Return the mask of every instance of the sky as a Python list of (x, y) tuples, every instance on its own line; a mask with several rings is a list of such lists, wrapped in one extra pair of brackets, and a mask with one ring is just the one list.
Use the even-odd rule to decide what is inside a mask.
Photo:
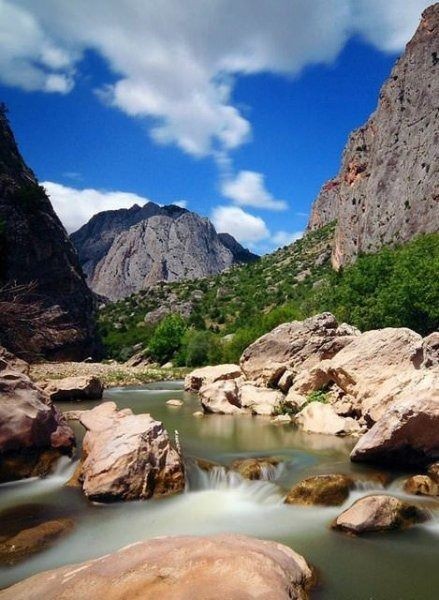
[(380, 87), (417, 27), (422, 10), (431, 2), (418, 0), (144, 0), (0, 0), (0, 99), (9, 107), (9, 118), (24, 158), (47, 190), (57, 212), (69, 233), (76, 230), (97, 212), (152, 201), (162, 204), (176, 203), (211, 219), (218, 231), (231, 233), (244, 245), (261, 254), (291, 242), (303, 233), (312, 203), (325, 181), (336, 175), (349, 132), (364, 123), (376, 107)]

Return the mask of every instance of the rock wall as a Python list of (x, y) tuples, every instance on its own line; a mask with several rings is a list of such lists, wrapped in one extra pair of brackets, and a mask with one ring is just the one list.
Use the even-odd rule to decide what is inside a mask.
[(339, 174), (324, 185), (313, 206), (308, 229), (315, 229), (337, 219), (337, 225), (332, 260), (335, 269), (352, 262), (358, 254), (376, 252), (381, 246), (407, 242), (417, 234), (439, 231), (439, 127), (438, 112), (439, 82), (439, 2), (424, 11), (418, 29), (381, 90), (378, 107), (366, 124), (352, 133), (345, 149)]
[[(51, 325), (50, 330), (37, 343), (38, 351), (47, 357), (62, 359), (81, 359), (98, 352), (93, 313), (93, 297), (86, 284), (77, 255), (43, 188), (38, 185), (37, 179), (21, 157), (3, 107), (0, 111), (0, 285), (35, 283), (34, 295), (47, 311), (47, 321)], [(15, 352), (21, 349), (12, 348)]]

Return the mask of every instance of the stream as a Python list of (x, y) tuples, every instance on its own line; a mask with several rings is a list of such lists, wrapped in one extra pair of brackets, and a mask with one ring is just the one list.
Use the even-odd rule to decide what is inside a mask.
[[(114, 400), (119, 408), (129, 407), (136, 413), (150, 412), (155, 418), (162, 421), (172, 438), (177, 429), (185, 457), (205, 458), (227, 465), (237, 458), (268, 456), (282, 457), (283, 461), (278, 467), (268, 470), (264, 481), (248, 481), (222, 468), (216, 468), (207, 474), (192, 463), (188, 468), (186, 493), (159, 500), (101, 505), (89, 503), (78, 489), (64, 487), (76, 465), (66, 458), (61, 460), (55, 473), (46, 479), (25, 480), (0, 485), (0, 511), (29, 506), (46, 518), (69, 517), (75, 521), (75, 530), (50, 548), (12, 567), (0, 567), (0, 589), (38, 572), (106, 554), (132, 542), (163, 535), (195, 534), (199, 535), (223, 532), (235, 532), (278, 541), (292, 547), (317, 568), (320, 583), (310, 596), (315, 600), (437, 600), (439, 596), (439, 503), (431, 499), (410, 497), (401, 490), (405, 473), (391, 471), (392, 481), (384, 491), (418, 503), (431, 512), (432, 520), (405, 531), (354, 537), (330, 530), (330, 522), (357, 498), (373, 493), (383, 493), (384, 488), (374, 477), (378, 469), (351, 463), (348, 456), (356, 440), (304, 433), (288, 425), (273, 424), (265, 417), (211, 415), (195, 418), (193, 412), (200, 409), (196, 397), (183, 392), (182, 382), (168, 382), (137, 388), (120, 388), (106, 391), (105, 400)], [(360, 482), (342, 507), (305, 507), (282, 504), (285, 492), (292, 484), (309, 476), (328, 473), (352, 473)], [(97, 402), (57, 403), (62, 410), (85, 409), (95, 406)], [(183, 407), (173, 407), (165, 404), (171, 397), (184, 399)], [(75, 421), (73, 426), (80, 442), (83, 435), (82, 427)]]

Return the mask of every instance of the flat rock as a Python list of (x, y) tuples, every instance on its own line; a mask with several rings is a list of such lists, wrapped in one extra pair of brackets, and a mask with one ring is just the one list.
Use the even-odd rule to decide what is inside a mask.
[(101, 399), (103, 394), (104, 387), (99, 378), (92, 376), (79, 376), (75, 377), (69, 377), (57, 380), (51, 380), (44, 385), (44, 390), (52, 401), (73, 400), (82, 400)]
[(307, 432), (343, 436), (348, 435), (358, 435), (362, 430), (360, 424), (354, 419), (350, 417), (342, 417), (337, 414), (331, 405), (316, 401), (308, 404), (295, 416), (295, 423), (301, 427)]
[(337, 529), (354, 534), (361, 534), (371, 532), (376, 532), (407, 528), (412, 525), (427, 520), (428, 516), (424, 511), (415, 506), (402, 501), (395, 497), (384, 495), (374, 495), (365, 497), (358, 500), (350, 507), (337, 517), (332, 524), (332, 528)]
[(201, 387), (220, 381), (239, 378), (242, 374), (240, 367), (234, 364), (222, 364), (222, 365), (202, 367), (191, 372), (185, 378), (184, 386), (186, 391), (199, 391)]
[(58, 600), (61, 596), (65, 600), (95, 600), (100, 597), (109, 600), (125, 600), (137, 598), (144, 600), (170, 599), (181, 600), (215, 600), (219, 598), (250, 600), (305, 600), (309, 597), (308, 592), (313, 583), (313, 573), (303, 557), (282, 544), (236, 535), (218, 535), (203, 537), (163, 537), (133, 544), (114, 553), (94, 560), (37, 574), (1, 592), (1, 600), (16, 600), (21, 597), (30, 600)]
[(402, 467), (414, 465), (426, 465), (439, 456), (439, 390), (435, 389), (413, 397), (410, 391), (396, 403), (392, 407), (359, 441), (351, 453), (351, 461), (369, 461), (381, 463), (390, 463)]
[(329, 475), (321, 475), (308, 478), (294, 485), (288, 493), (285, 499), (285, 503), (290, 504), (335, 506), (340, 505), (348, 498), (350, 490), (354, 487), (354, 481), (351, 477), (341, 474), (331, 474)]
[(134, 415), (130, 409), (118, 410), (114, 402), (106, 402), (89, 411), (85, 411), (80, 417), (80, 421), (87, 430), (83, 443), (84, 460), (81, 473), (83, 490), (86, 496), (93, 500), (102, 502), (120, 500), (132, 500), (163, 496), (183, 491), (185, 482), (183, 461), (176, 449), (172, 446), (168, 435), (161, 422), (156, 421), (148, 414)]

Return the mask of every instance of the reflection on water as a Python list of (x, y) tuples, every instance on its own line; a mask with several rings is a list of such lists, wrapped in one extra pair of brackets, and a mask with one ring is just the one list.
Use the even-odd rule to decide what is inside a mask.
[[(322, 584), (312, 597), (330, 600), (436, 600), (439, 581), (437, 565), (439, 557), (439, 519), (435, 501), (427, 499), (420, 501), (431, 510), (435, 520), (401, 533), (353, 538), (331, 531), (328, 526), (344, 507), (306, 507), (285, 505), (282, 501), (287, 488), (304, 477), (322, 473), (341, 472), (354, 474), (359, 481), (345, 505), (369, 493), (383, 493), (383, 484), (376, 477), (375, 469), (350, 463), (348, 459), (353, 440), (302, 433), (289, 426), (272, 424), (267, 418), (210, 415), (197, 419), (191, 414), (200, 407), (194, 397), (183, 393), (179, 383), (149, 385), (147, 389), (118, 389), (106, 394), (121, 408), (130, 407), (135, 413), (149, 412), (156, 418), (162, 420), (170, 433), (178, 430), (185, 456), (211, 459), (227, 467), (234, 459), (252, 456), (275, 456), (284, 459), (280, 466), (267, 471), (265, 481), (248, 481), (222, 467), (217, 467), (208, 473), (199, 469), (192, 459), (188, 460), (187, 493), (158, 501), (123, 503), (106, 506), (89, 504), (78, 490), (63, 487), (76, 465), (64, 461), (53, 476), (46, 479), (12, 483), (0, 487), (0, 509), (32, 504), (38, 506), (37, 514), (49, 519), (61, 515), (73, 518), (77, 526), (73, 533), (48, 550), (15, 567), (0, 569), (0, 583), (4, 586), (39, 571), (105, 554), (131, 542), (160, 535), (193, 534), (208, 534), (220, 532), (236, 532), (277, 540), (290, 545), (318, 568), (321, 574)], [(394, 481), (388, 491), (402, 497), (400, 473), (393, 473)], [(172, 398), (184, 398), (184, 405), (179, 408), (166, 406), (166, 401)], [(82, 402), (77, 408), (90, 408), (94, 402)], [(82, 437), (81, 427), (76, 423), (75, 428)], [(61, 407), (71, 409), (73, 404), (66, 404)]]

